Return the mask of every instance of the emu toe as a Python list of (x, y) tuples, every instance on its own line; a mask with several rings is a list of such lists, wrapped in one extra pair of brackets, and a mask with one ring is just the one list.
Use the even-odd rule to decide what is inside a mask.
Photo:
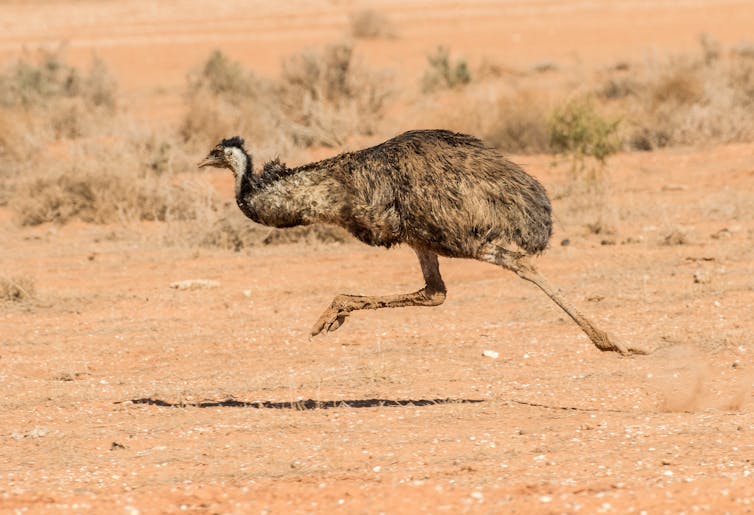
[(626, 345), (604, 332), (600, 331), (599, 337), (592, 340), (596, 347), (600, 350), (606, 352), (616, 352), (624, 356), (635, 355), (646, 355), (650, 353), (648, 350), (638, 346)]
[(314, 325), (311, 332), (311, 336), (313, 337), (318, 335), (324, 331), (325, 333), (335, 331), (344, 323), (348, 313), (343, 312), (330, 308), (329, 307), (322, 315)]

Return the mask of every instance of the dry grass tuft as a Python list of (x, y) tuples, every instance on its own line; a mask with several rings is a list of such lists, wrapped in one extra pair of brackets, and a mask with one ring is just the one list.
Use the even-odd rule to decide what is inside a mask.
[(27, 276), (0, 276), (0, 302), (21, 302), (30, 300), (35, 297), (35, 285), (33, 279)]
[(173, 154), (169, 142), (138, 138), (112, 146), (99, 142), (91, 148), (77, 148), (83, 153), (75, 155), (61, 166), (56, 162), (38, 163), (39, 171), (19, 180), (9, 204), (21, 225), (35, 225), (48, 222), (63, 223), (73, 220), (95, 223), (123, 223), (135, 221), (158, 221), (196, 219), (207, 209), (211, 209), (215, 202), (210, 186), (173, 172)]
[(613, 103), (616, 110), (624, 113), (626, 130), (623, 139), (626, 147), (637, 150), (650, 150), (667, 146), (707, 144), (713, 142), (747, 141), (754, 138), (754, 60), (744, 52), (734, 50), (725, 58), (719, 44), (707, 37), (701, 36), (698, 53), (692, 55), (674, 56), (664, 61), (651, 63), (644, 69), (632, 69), (630, 77), (619, 71), (617, 76), (611, 76), (598, 91), (598, 96), (607, 102)]
[(189, 86), (189, 108), (179, 131), (185, 141), (202, 141), (203, 145), (232, 134), (254, 134), (254, 145), (263, 148), (276, 147), (279, 153), (294, 147), (327, 146), (341, 146), (349, 135), (370, 135), (374, 133), (382, 117), (385, 103), (389, 93), (386, 76), (369, 71), (355, 59), (352, 47), (345, 45), (334, 45), (319, 53), (311, 52), (292, 56), (284, 62), (280, 80), (261, 80), (219, 52), (212, 54), (199, 73), (192, 77)]
[(290, 126), (296, 144), (306, 146), (316, 145), (341, 146), (350, 134), (371, 135), (376, 132), (389, 92), (386, 75), (369, 71), (355, 59), (352, 46), (347, 45), (333, 45), (321, 53), (306, 53), (293, 56), (284, 62), (279, 89), (279, 102)]
[(62, 49), (55, 52), (41, 51), (36, 59), (23, 58), (6, 69), (0, 76), (0, 104), (6, 107), (20, 106), (31, 109), (38, 108), (61, 99), (81, 99), (87, 106), (115, 109), (116, 83), (101, 60), (94, 59), (87, 73), (67, 64), (64, 59)]
[(204, 229), (194, 230), (188, 239), (195, 242), (200, 246), (237, 251), (264, 245), (274, 245), (300, 243), (310, 244), (319, 243), (340, 243), (352, 240), (351, 236), (344, 230), (338, 227), (319, 225), (305, 226), (286, 229), (272, 229), (252, 222), (248, 219), (233, 205), (228, 205), (225, 209), (215, 214), (213, 219), (207, 221)]
[[(35, 56), (27, 55), (0, 71), (0, 177), (1, 183), (0, 204), (6, 205), (15, 193), (15, 186), (11, 178), (25, 174), (47, 172), (39, 169), (44, 151), (52, 140), (71, 140), (93, 134), (114, 121), (117, 110), (116, 94), (117, 90), (115, 82), (102, 61), (95, 58), (87, 71), (67, 65), (60, 50), (56, 52), (41, 52)], [(35, 170), (30, 168), (33, 155)]]
[(396, 30), (388, 17), (381, 13), (373, 9), (365, 9), (353, 13), (349, 16), (350, 30), (351, 35), (355, 38), (365, 39), (392, 38), (396, 36)]
[(74, 166), (64, 173), (37, 177), (23, 184), (9, 205), (15, 210), (20, 225), (36, 225), (48, 222), (64, 223), (76, 219), (91, 223), (123, 223), (133, 221), (164, 221), (174, 219), (192, 219), (197, 217), (197, 208), (195, 204), (197, 193), (187, 186), (172, 184), (168, 181), (153, 177), (132, 177), (127, 171), (111, 172), (104, 174)]
[(500, 96), (485, 112), (492, 122), (481, 133), (483, 139), (495, 147), (507, 152), (516, 153), (542, 153), (550, 150), (550, 136), (549, 115), (543, 101), (531, 92), (523, 90), (509, 96)]
[[(12, 116), (16, 123), (22, 123), (17, 132), (34, 135), (30, 139), (48, 139), (75, 138), (91, 133), (112, 117), (116, 111), (116, 83), (102, 60), (94, 59), (86, 72), (65, 63), (62, 50), (55, 52), (40, 52), (36, 58), (26, 57), (7, 67), (0, 75), (0, 106), (4, 118)], [(9, 149), (17, 149), (20, 139), (3, 137), (0, 141), (0, 154), (9, 153)], [(24, 115), (9, 115), (13, 111)]]

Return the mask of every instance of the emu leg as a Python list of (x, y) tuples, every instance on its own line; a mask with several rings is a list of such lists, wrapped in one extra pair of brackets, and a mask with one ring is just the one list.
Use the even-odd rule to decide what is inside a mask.
[(522, 278), (536, 285), (570, 316), (599, 350), (617, 352), (623, 355), (636, 354), (648, 354), (647, 350), (637, 347), (628, 347), (610, 338), (607, 333), (597, 328), (552, 287), (528, 260), (525, 254), (511, 251), (490, 243), (481, 249), (479, 260), (495, 264), (512, 271)]
[(439, 270), (437, 254), (424, 250), (414, 249), (419, 259), (425, 281), (425, 287), (413, 293), (381, 296), (336, 295), (330, 306), (321, 316), (312, 328), (311, 335), (315, 336), (323, 332), (335, 331), (343, 324), (347, 316), (353, 311), (359, 310), (389, 308), (411, 306), (437, 306), (444, 302), (446, 294), (446, 289)]

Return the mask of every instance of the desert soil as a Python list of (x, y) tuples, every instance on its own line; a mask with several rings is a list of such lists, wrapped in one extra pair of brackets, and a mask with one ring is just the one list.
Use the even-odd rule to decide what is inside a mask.
[[(597, 234), (583, 228), (568, 198), (555, 200), (556, 230), (551, 247), (537, 262), (543, 273), (600, 326), (620, 338), (656, 349), (651, 355), (626, 358), (596, 350), (574, 324), (538, 290), (509, 273), (478, 262), (440, 259), (449, 294), (444, 306), (356, 313), (337, 332), (310, 340), (309, 329), (335, 293), (397, 293), (421, 287), (418, 262), (410, 249), (377, 250), (360, 244), (259, 246), (240, 253), (160, 244), (163, 225), (95, 226), (78, 223), (19, 229), (8, 210), (0, 211), (1, 269), (35, 278), (38, 295), (32, 302), (0, 305), (0, 512), (150, 513), (187, 511), (225, 513), (372, 513), (751, 512), (754, 507), (754, 316), (754, 144), (620, 154), (610, 161), (610, 206), (614, 232)], [(68, 38), (73, 58), (99, 53), (116, 72), (127, 100), (146, 118), (175, 117), (185, 73), (217, 45), (255, 68), (273, 72), (283, 54), (335, 40), (344, 33), (350, 2), (293, 3), (299, 11), (230, 1), (211, 6), (190, 0), (150, 6), (136, 1), (99, 3), (58, 1), (49, 3), (3, 3), (0, 10), (2, 56)], [(517, 63), (570, 58), (595, 66), (657, 50), (682, 50), (703, 30), (730, 44), (750, 35), (754, 11), (751, 2), (540, 2), (463, 3), (380, 2), (397, 21), (400, 39), (365, 42), (363, 51), (387, 66), (410, 70), (439, 42), (473, 55), (504, 53)], [(554, 192), (565, 184), (567, 171), (546, 156), (518, 156), (517, 160)], [(217, 281), (215, 286), (179, 291), (170, 284), (191, 278)]]

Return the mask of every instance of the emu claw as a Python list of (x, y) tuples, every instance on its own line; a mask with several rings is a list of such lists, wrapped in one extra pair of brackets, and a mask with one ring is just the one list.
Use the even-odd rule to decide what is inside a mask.
[(311, 332), (311, 336), (314, 337), (323, 332), (331, 332), (337, 330), (345, 321), (348, 314), (347, 312), (342, 312), (331, 308), (326, 310), (314, 325)]
[(616, 352), (622, 356), (639, 355), (646, 355), (651, 353), (651, 351), (640, 346), (630, 345), (625, 345), (617, 339), (603, 332), (591, 340), (600, 351), (607, 352)]

